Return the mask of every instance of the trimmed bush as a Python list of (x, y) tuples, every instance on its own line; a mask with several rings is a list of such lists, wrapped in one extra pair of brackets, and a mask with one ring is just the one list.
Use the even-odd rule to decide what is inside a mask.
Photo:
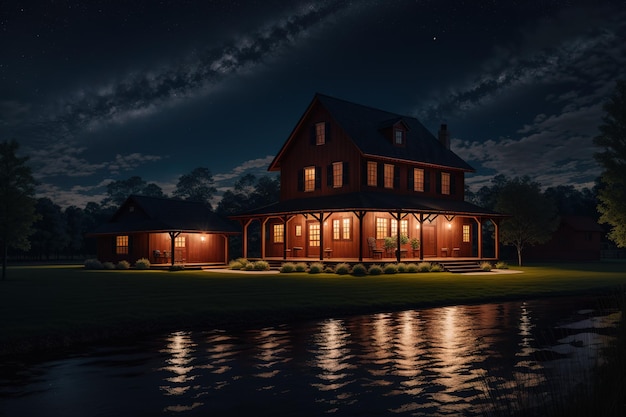
[(441, 264), (435, 263), (436, 264), (432, 264), (430, 271), (431, 272), (443, 272), (444, 270), (443, 266)]
[(335, 273), (340, 275), (344, 275), (349, 274), (351, 269), (349, 264), (345, 263), (340, 263), (336, 265), (335, 269)]
[(241, 260), (232, 260), (229, 262), (228, 269), (237, 270), (241, 270), (247, 262), (244, 264), (239, 261)]
[(116, 269), (121, 270), (127, 270), (130, 268), (130, 264), (129, 262), (125, 260), (122, 260), (118, 262), (116, 266)]
[(498, 269), (509, 269), (509, 267), (507, 263), (503, 261), (499, 261), (501, 262), (497, 262), (495, 268)]
[(363, 264), (359, 263), (354, 265), (353, 266), (351, 270), (351, 274), (357, 276), (362, 276), (367, 274), (367, 270), (365, 266)]
[(169, 271), (173, 272), (177, 271), (181, 271), (184, 270), (184, 265), (180, 264), (175, 264), (177, 265), (172, 265), (169, 267)]
[(111, 270), (115, 269), (115, 264), (114, 264), (111, 262), (105, 262), (101, 264), (102, 269)]
[(290, 273), (295, 271), (295, 264), (292, 262), (286, 262), (282, 264), (279, 270), (282, 273)]
[(432, 264), (429, 262), (421, 262), (417, 265), (418, 271), (419, 272), (430, 272), (432, 267)]
[(150, 269), (150, 261), (146, 258), (139, 258), (135, 263), (135, 267), (136, 269), (145, 270)]
[(241, 270), (248, 271), (253, 271), (254, 269), (254, 264), (250, 262), (242, 266)]
[(397, 265), (393, 263), (389, 263), (384, 266), (383, 270), (385, 274), (396, 274), (398, 271)]
[(418, 266), (414, 263), (409, 263), (406, 268), (408, 273), (414, 273), (418, 272)]
[(324, 267), (323, 263), (319, 262), (314, 262), (310, 264), (309, 269), (309, 273), (311, 274), (315, 274), (320, 273), (324, 271)]
[(492, 264), (488, 262), (483, 262), (480, 264), (480, 268), (484, 271), (491, 271), (492, 267)]
[(84, 267), (87, 269), (101, 269), (103, 268), (103, 264), (97, 259), (86, 259), (84, 263)]
[(380, 275), (383, 273), (383, 269), (381, 265), (377, 264), (373, 264), (369, 266), (368, 273), (371, 275)]
[(329, 274), (335, 273), (335, 271), (333, 267), (331, 266), (326, 266), (324, 272), (327, 273), (331, 273)]
[(407, 271), (407, 264), (402, 262), (401, 262), (397, 264), (397, 272), (400, 273), (406, 273)]
[(253, 264), (253, 269), (256, 271), (266, 271), (270, 270), (270, 266), (268, 262), (263, 260), (258, 260), (260, 261), (255, 261)]
[(295, 264), (295, 271), (298, 272), (306, 272), (308, 267), (307, 263), (305, 262), (299, 262)]

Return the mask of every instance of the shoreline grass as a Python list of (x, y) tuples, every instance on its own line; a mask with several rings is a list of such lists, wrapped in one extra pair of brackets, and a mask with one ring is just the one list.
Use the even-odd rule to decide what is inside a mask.
[(0, 282), (0, 314), (3, 320), (0, 335), (0, 355), (21, 355), (54, 351), (106, 340), (125, 338), (172, 330), (304, 320), (333, 316), (429, 307), (454, 304), (469, 304), (573, 295), (602, 295), (626, 284), (626, 262), (600, 262), (569, 264), (541, 264), (510, 268), (522, 270), (520, 274), (498, 274), (462, 275), (443, 272), (363, 276), (297, 273), (281, 274), (230, 274), (206, 271), (116, 270), (87, 270), (82, 266), (9, 266), (7, 280)]

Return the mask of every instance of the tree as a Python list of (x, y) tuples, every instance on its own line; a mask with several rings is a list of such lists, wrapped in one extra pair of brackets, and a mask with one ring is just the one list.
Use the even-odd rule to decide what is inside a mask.
[(194, 169), (191, 173), (183, 175), (179, 178), (176, 188), (173, 194), (175, 197), (190, 201), (200, 202), (205, 204), (212, 210), (211, 200), (217, 191), (216, 187), (214, 185), (214, 180), (211, 171), (207, 168), (199, 167)]
[(149, 184), (139, 176), (134, 176), (124, 180), (112, 181), (107, 186), (107, 197), (104, 198), (102, 202), (102, 206), (119, 206), (131, 195), (142, 195), (160, 197), (164, 196), (162, 189), (157, 185), (153, 183)]
[(55, 253), (58, 257), (60, 253), (66, 246), (68, 242), (68, 237), (66, 229), (66, 221), (61, 207), (57, 205), (50, 198), (39, 198), (36, 204), (36, 211), (40, 218), (33, 224), (34, 232), (31, 237), (32, 252), (34, 252), (39, 260), (45, 258), (49, 260), (51, 253)]
[(531, 181), (528, 177), (510, 179), (499, 189), (496, 200), (495, 209), (500, 212), (513, 216), (503, 220), (500, 229), (500, 235), (502, 243), (514, 245), (517, 249), (518, 265), (522, 266), (522, 252), (526, 246), (544, 243), (548, 241), (559, 224), (556, 207), (553, 201), (544, 195), (541, 191), (539, 183)]
[(597, 208), (600, 214), (599, 222), (611, 225), (608, 237), (616, 243), (618, 247), (626, 247), (626, 80), (619, 80), (616, 84), (616, 89), (614, 93), (604, 105), (605, 116), (603, 118), (603, 124), (599, 126), (600, 134), (594, 138), (594, 144), (604, 150), (593, 155), (603, 168), (598, 191), (598, 204)]
[(3, 254), (2, 269), (2, 280), (6, 278), (6, 266), (9, 247), (17, 249), (28, 250), (30, 246), (29, 238), (33, 231), (32, 225), (38, 218), (35, 209), (36, 201), (34, 195), (36, 182), (30, 168), (26, 164), (29, 157), (16, 157), (20, 145), (14, 140), (0, 142), (0, 242)]

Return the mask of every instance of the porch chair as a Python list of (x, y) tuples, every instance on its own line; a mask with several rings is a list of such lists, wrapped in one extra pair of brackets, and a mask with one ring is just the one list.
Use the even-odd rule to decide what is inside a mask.
[(378, 248), (376, 243), (376, 239), (373, 237), (368, 237), (368, 245), (370, 253), (370, 257), (374, 258), (378, 258), (382, 259), (382, 256), (384, 251), (382, 248)]

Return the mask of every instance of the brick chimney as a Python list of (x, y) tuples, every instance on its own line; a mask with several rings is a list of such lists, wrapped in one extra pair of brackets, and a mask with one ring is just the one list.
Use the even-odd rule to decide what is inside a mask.
[(450, 149), (450, 139), (449, 132), (447, 129), (447, 124), (441, 124), (438, 134), (438, 138), (440, 142), (446, 149)]

